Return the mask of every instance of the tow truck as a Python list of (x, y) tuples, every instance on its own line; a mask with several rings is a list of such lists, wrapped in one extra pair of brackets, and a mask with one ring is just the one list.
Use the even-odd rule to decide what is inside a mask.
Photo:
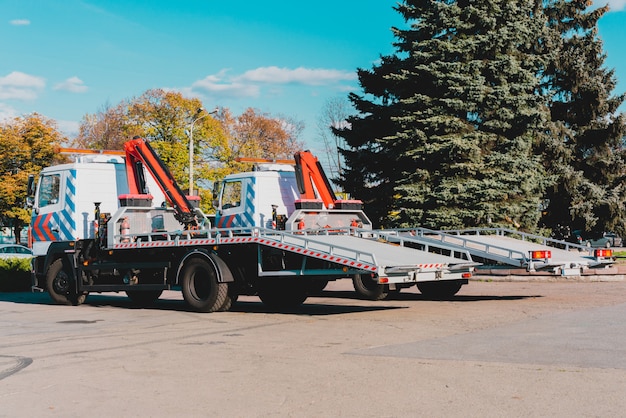
[[(80, 305), (91, 292), (125, 292), (136, 304), (147, 305), (158, 299), (164, 290), (180, 290), (186, 303), (198, 312), (228, 311), (239, 295), (258, 295), (263, 303), (276, 310), (290, 309), (303, 303), (313, 288), (330, 280), (363, 277), (378, 287), (393, 288), (421, 283), (428, 292), (454, 294), (470, 277), (475, 264), (471, 259), (432, 253), (396, 242), (391, 245), (369, 235), (371, 223), (356, 201), (341, 201), (323, 192), (326, 186), (307, 151), (296, 157), (295, 167), (279, 163), (270, 168), (231, 175), (220, 184), (215, 227), (199, 208), (197, 196), (186, 196), (148, 141), (141, 137), (126, 142), (124, 154), (102, 152), (80, 157), (73, 163), (47, 167), (40, 174), (36, 186), (34, 175), (29, 183), (29, 195), (33, 211), (29, 239), (33, 252), (33, 291), (47, 291), (57, 304)], [(267, 205), (258, 203), (264, 198)]]

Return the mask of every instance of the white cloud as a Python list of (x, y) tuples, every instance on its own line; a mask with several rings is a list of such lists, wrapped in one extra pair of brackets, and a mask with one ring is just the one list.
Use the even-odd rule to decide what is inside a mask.
[(63, 90), (75, 93), (84, 93), (89, 89), (85, 86), (83, 81), (79, 77), (74, 76), (74, 77), (69, 78), (60, 83), (56, 84), (54, 87), (55, 90)]
[(291, 83), (311, 85), (323, 85), (343, 81), (356, 79), (356, 73), (331, 69), (312, 69), (301, 67), (295, 69), (281, 68), (274, 66), (262, 67), (252, 70), (247, 71), (238, 78), (247, 81), (274, 84), (286, 84)]
[(273, 85), (295, 84), (320, 86), (325, 85), (335, 85), (344, 81), (350, 81), (356, 79), (356, 73), (331, 69), (312, 69), (301, 67), (293, 69), (271, 66), (269, 67), (261, 67), (247, 71), (239, 75), (230, 75), (228, 69), (224, 69), (217, 73), (206, 77), (193, 83), (190, 90), (197, 91), (221, 97), (239, 98), (246, 97), (260, 97), (262, 86)]
[(60, 132), (61, 132), (68, 137), (74, 137), (78, 135), (79, 129), (79, 122), (75, 121), (59, 120), (55, 122), (57, 122), (57, 126)]
[(15, 19), (8, 22), (12, 25), (19, 26), (26, 26), (31, 24), (30, 20), (26, 19)]
[(608, 11), (618, 11), (623, 10), (626, 6), (626, 0), (610, 0), (606, 3), (608, 3), (610, 10)]
[(45, 86), (45, 79), (20, 72), (15, 71), (4, 77), (0, 77), (0, 100), (8, 99), (31, 100), (36, 98), (39, 91), (41, 91)]
[(192, 89), (199, 89), (213, 95), (225, 97), (258, 97), (260, 90), (258, 86), (257, 86), (236, 81), (226, 76), (227, 70), (222, 70), (217, 74), (208, 76), (201, 80), (197, 81), (192, 84)]
[(17, 117), (18, 113), (17, 111), (8, 105), (3, 103), (0, 103), (0, 123), (3, 122), (7, 121), (16, 117)]

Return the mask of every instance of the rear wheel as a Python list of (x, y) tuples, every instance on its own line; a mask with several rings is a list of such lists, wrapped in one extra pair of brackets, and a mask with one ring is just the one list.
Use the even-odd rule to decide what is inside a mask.
[(308, 294), (307, 289), (307, 282), (301, 279), (287, 278), (265, 278), (260, 278), (256, 286), (259, 297), (263, 303), (272, 309), (279, 310), (298, 308), (307, 298)]
[(357, 294), (362, 298), (370, 300), (382, 300), (386, 299), (389, 294), (389, 286), (387, 285), (378, 284), (371, 276), (356, 274), (352, 279), (354, 288)]
[(181, 283), (184, 300), (194, 309), (201, 312), (214, 312), (220, 310), (225, 306), (228, 295), (228, 284), (218, 282), (218, 273), (214, 264), (203, 258), (195, 258), (186, 262), (182, 272), (182, 278)]
[(444, 300), (452, 298), (461, 288), (464, 282), (459, 280), (449, 280), (451, 281), (421, 282), (417, 283), (417, 286), (423, 296), (430, 299), (437, 300)]
[(86, 300), (86, 293), (81, 294), (77, 294), (75, 281), (70, 272), (63, 259), (56, 259), (49, 267), (46, 276), (46, 288), (52, 299), (56, 304), (71, 305), (80, 305)]

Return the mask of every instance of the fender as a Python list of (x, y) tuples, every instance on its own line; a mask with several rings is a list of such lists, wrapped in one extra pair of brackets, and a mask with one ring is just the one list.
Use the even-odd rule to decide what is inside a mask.
[(202, 257), (209, 261), (213, 266), (217, 274), (217, 282), (224, 283), (234, 282), (234, 278), (227, 264), (219, 257), (215, 254), (202, 249), (196, 249), (185, 254), (178, 264), (176, 275), (176, 283), (180, 285), (180, 274), (187, 260), (196, 257)]
[(70, 273), (73, 279), (76, 281), (76, 264), (74, 255), (76, 250), (74, 241), (51, 242), (46, 253), (47, 254), (34, 257), (31, 262), (32, 272), (32, 289), (40, 289), (45, 280), (48, 270), (51, 264), (56, 260), (60, 258), (66, 260), (71, 267)]

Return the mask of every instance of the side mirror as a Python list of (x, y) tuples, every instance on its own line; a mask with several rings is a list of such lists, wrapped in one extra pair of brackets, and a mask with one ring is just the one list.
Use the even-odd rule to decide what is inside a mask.
[(26, 200), (26, 206), (31, 209), (34, 205), (34, 200), (36, 190), (35, 183), (35, 176), (31, 174), (31, 175), (28, 176), (27, 195)]
[(212, 194), (213, 196), (212, 205), (214, 209), (219, 212), (219, 199), (220, 185), (221, 183), (217, 181), (216, 180), (213, 184)]

